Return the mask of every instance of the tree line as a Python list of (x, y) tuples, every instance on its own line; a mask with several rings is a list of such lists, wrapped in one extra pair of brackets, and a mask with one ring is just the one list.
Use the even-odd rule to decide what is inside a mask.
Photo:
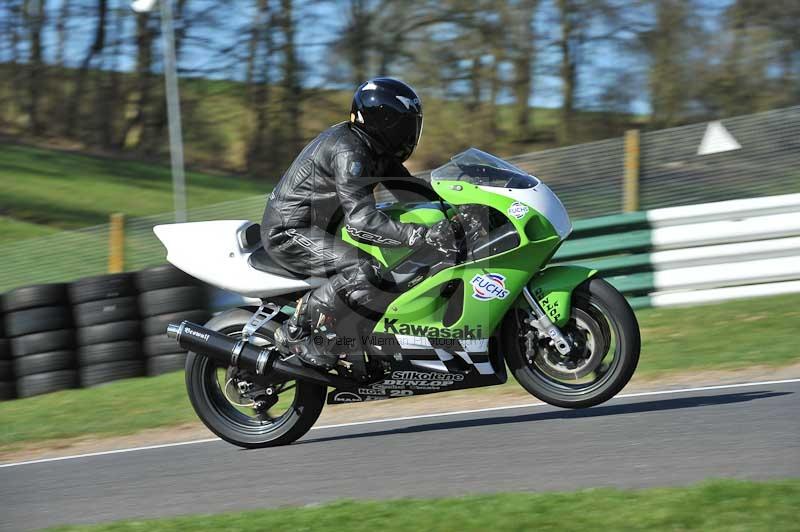
[[(304, 142), (328, 125), (347, 118), (351, 91), (368, 77), (385, 74), (405, 79), (420, 90), (426, 111), (425, 135), (414, 164), (419, 167), (437, 164), (458, 149), (473, 145), (506, 154), (615, 136), (631, 126), (654, 129), (797, 104), (800, 98), (800, 2), (791, 0), (173, 0), (187, 158), (190, 164), (258, 175), (280, 175)], [(111, 153), (158, 159), (165, 156), (167, 116), (163, 89), (159, 13), (133, 13), (127, 0), (0, 0), (0, 132), (17, 139), (53, 142)]]

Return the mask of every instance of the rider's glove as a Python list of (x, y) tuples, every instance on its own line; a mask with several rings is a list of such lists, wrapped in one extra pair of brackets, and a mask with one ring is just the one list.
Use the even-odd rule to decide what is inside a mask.
[(424, 239), (426, 244), (439, 252), (447, 254), (452, 253), (456, 251), (456, 236), (452, 224), (447, 220), (441, 220), (429, 228), (425, 231)]

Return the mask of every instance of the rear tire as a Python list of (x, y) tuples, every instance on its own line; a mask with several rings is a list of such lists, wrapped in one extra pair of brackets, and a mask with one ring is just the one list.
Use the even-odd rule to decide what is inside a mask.
[[(229, 403), (225, 404), (225, 398), (209, 377), (211, 371), (216, 371), (212, 361), (205, 356), (190, 352), (186, 361), (186, 384), (190, 400), (196, 412), (205, 425), (214, 433), (225, 441), (244, 448), (260, 448), (290, 444), (308, 432), (317, 420), (322, 411), (325, 401), (326, 387), (302, 381), (296, 381), (294, 400), (285, 413), (273, 421), (258, 421), (245, 415), (237, 410)], [(240, 309), (232, 309), (214, 317), (205, 327), (227, 334), (239, 334), (253, 313)], [(271, 321), (257, 333), (267, 341), (272, 341), (274, 331), (279, 324)]]
[[(524, 347), (524, 339), (521, 343), (519, 321), (513, 313), (507, 314), (503, 326), (503, 334), (506, 344), (505, 349), (508, 365), (520, 385), (537, 398), (550, 404), (565, 408), (585, 408), (600, 404), (615, 396), (629, 381), (637, 367), (640, 351), (640, 333), (635, 314), (626, 300), (612, 285), (600, 278), (592, 278), (582, 284), (574, 291), (572, 299), (573, 317), (582, 311), (583, 318), (603, 316), (608, 325), (594, 329), (600, 334), (594, 345), (608, 344), (609, 350), (598, 362), (597, 373), (603, 368), (607, 369), (593, 381), (586, 382), (559, 380), (548, 374), (538, 365), (528, 361)], [(613, 357), (610, 349), (613, 345)]]

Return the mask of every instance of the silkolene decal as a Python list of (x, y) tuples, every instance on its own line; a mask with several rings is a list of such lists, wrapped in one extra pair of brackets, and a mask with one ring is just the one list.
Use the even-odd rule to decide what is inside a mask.
[(505, 277), (497, 273), (487, 273), (485, 274), (476, 274), (473, 278), (471, 282), (473, 290), (473, 298), (482, 301), (488, 301), (494, 299), (504, 299), (508, 296), (509, 292), (505, 287)]

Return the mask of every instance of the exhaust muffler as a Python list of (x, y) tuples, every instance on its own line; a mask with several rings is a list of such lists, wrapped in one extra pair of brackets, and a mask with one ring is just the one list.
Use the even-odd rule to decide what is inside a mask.
[(169, 324), (167, 328), (167, 336), (176, 340), (182, 348), (204, 355), (225, 365), (252, 372), (257, 376), (263, 376), (273, 371), (292, 378), (329, 386), (348, 389), (354, 386), (353, 382), (333, 374), (320, 372), (302, 365), (294, 357), (290, 360), (282, 360), (276, 350), (257, 346), (245, 340), (235, 338), (187, 321), (177, 324)]
[(263, 375), (269, 371), (270, 355), (270, 350), (256, 346), (244, 340), (231, 337), (184, 320), (180, 325), (169, 324), (167, 328), (167, 336), (175, 339), (182, 348), (202, 354), (226, 365), (232, 366), (246, 370), (253, 371), (258, 375)]

